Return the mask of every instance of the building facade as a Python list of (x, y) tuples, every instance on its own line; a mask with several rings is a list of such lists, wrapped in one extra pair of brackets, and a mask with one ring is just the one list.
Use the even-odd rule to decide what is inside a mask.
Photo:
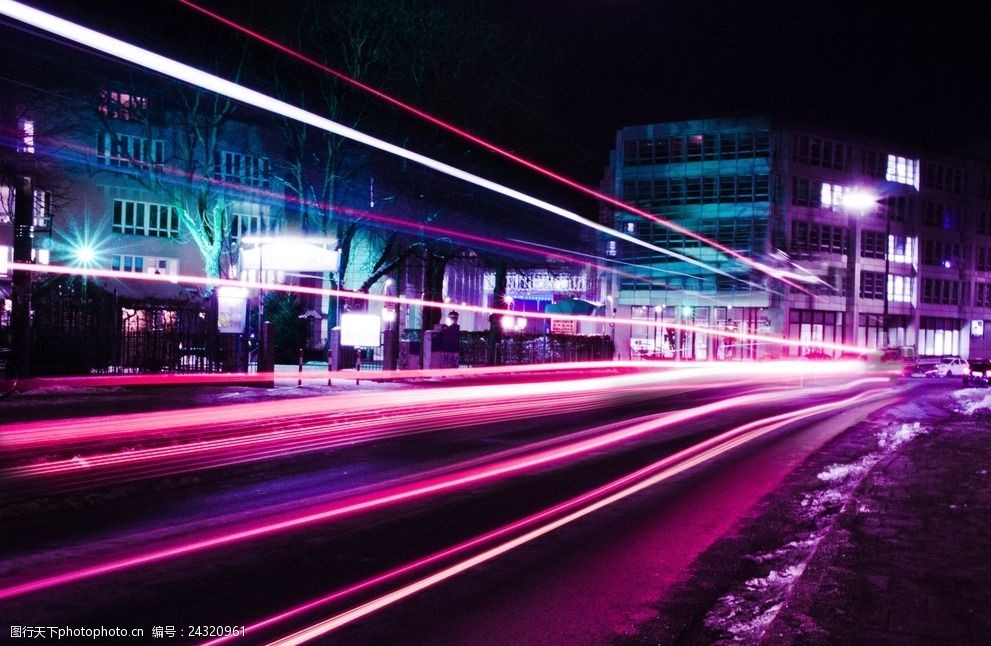
[[(982, 333), (991, 313), (991, 163), (769, 118), (755, 117), (683, 121), (627, 127), (618, 132), (602, 188), (627, 203), (716, 242), (723, 251), (640, 215), (611, 208), (602, 215), (614, 228), (647, 244), (603, 238), (603, 255), (632, 265), (610, 283), (617, 316), (691, 324), (698, 327), (752, 333), (802, 342), (799, 348), (738, 341), (712, 334), (676, 332), (648, 325), (617, 328), (617, 347), (630, 353), (694, 359), (756, 358), (802, 354), (825, 342), (872, 348), (900, 348), (904, 354), (988, 356), (991, 346)], [(736, 259), (729, 249), (763, 266), (761, 271)]]

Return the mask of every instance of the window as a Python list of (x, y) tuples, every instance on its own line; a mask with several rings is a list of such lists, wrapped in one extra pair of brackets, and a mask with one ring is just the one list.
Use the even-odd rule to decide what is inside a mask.
[(978, 307), (991, 307), (991, 283), (977, 283), (975, 287), (975, 300), (974, 305)]
[(164, 161), (164, 141), (125, 135), (114, 135), (105, 133), (98, 136), (97, 143), (97, 162), (102, 165), (120, 167), (143, 166), (148, 164), (161, 165)]
[(885, 178), (887, 169), (887, 155), (875, 150), (865, 150), (863, 160), (863, 171), (865, 175), (877, 178)]
[(106, 89), (101, 91), (98, 107), (99, 114), (106, 118), (127, 121), (135, 121), (142, 122), (147, 119), (149, 102), (147, 97), (138, 95), (132, 93)]
[(223, 180), (261, 188), (270, 188), (271, 163), (269, 159), (235, 152), (225, 151), (219, 154), (218, 167), (218, 178)]
[(35, 153), (35, 126), (33, 120), (18, 120), (18, 129), (17, 152), (31, 154)]
[(111, 268), (115, 271), (168, 275), (178, 275), (178, 259), (112, 254), (111, 259)]
[(607, 240), (606, 243), (605, 252), (607, 257), (617, 257), (617, 240)]
[(846, 187), (839, 185), (826, 183), (822, 183), (820, 193), (820, 202), (822, 206), (834, 211), (839, 211), (843, 210), (844, 202), (844, 195), (850, 191)]
[(882, 214), (885, 214), (891, 221), (898, 222), (907, 222), (912, 205), (912, 199), (903, 196), (891, 197), (884, 198), (879, 202), (882, 206)]
[(916, 265), (918, 261), (918, 238), (902, 236), (892, 235), (889, 236), (888, 245), (889, 262)]
[(35, 190), (33, 198), (33, 224), (36, 230), (43, 231), (49, 231), (51, 228), (52, 195), (49, 191)]
[(961, 217), (961, 208), (940, 202), (930, 201), (925, 201), (923, 211), (923, 224), (928, 227), (946, 230), (958, 230)]
[(821, 203), (822, 191), (823, 193), (821, 182), (807, 178), (793, 177), (792, 196), (792, 204), (798, 206), (819, 207)]
[(961, 248), (960, 244), (946, 241), (934, 240), (926, 240), (923, 245), (922, 264), (929, 266), (938, 266), (946, 268), (950, 268), (959, 266), (962, 260)]
[[(51, 230), (52, 200), (52, 195), (49, 191), (35, 190), (33, 198), (33, 225), (37, 230), (46, 231)], [(12, 224), (14, 220), (16, 195), (16, 190), (11, 187), (0, 184), (0, 224)]]
[(175, 238), (178, 234), (178, 215), (177, 210), (166, 205), (125, 200), (114, 200), (113, 215), (113, 231), (118, 233), (158, 237)]
[(842, 227), (821, 224), (814, 222), (792, 221), (792, 229), (791, 252), (797, 255), (820, 253), (846, 254), (846, 230)]
[(6, 185), (0, 184), (0, 224), (13, 224), (15, 201), (15, 189)]
[(876, 300), (883, 300), (885, 292), (885, 276), (883, 272), (861, 271), (860, 278), (860, 298)]
[(927, 162), (924, 166), (924, 173), (923, 184), (925, 188), (939, 190), (959, 194), (963, 193), (963, 170), (959, 168), (954, 168), (940, 164), (930, 163)]
[(840, 142), (804, 134), (795, 134), (793, 141), (794, 146), (793, 155), (794, 161), (820, 167), (841, 170), (849, 170), (849, 163), (851, 155), (851, 146)]
[(959, 281), (948, 280), (944, 279), (924, 278), (922, 288), (922, 302), (932, 304), (960, 305), (960, 285)]
[(991, 247), (976, 247), (975, 252), (975, 269), (979, 271), (991, 271)]
[(919, 160), (907, 158), (889, 154), (887, 160), (887, 167), (885, 175), (885, 180), (912, 186), (918, 190), (919, 188)]
[(976, 229), (977, 233), (986, 235), (991, 234), (991, 211), (985, 211), (981, 210), (976, 215)]
[(914, 290), (915, 282), (914, 277), (897, 275), (889, 275), (887, 287), (889, 301), (896, 302), (915, 303), (915, 297)]
[(861, 242), (860, 257), (867, 258), (884, 259), (885, 255), (885, 234), (881, 232), (869, 231), (863, 231), (861, 237)]

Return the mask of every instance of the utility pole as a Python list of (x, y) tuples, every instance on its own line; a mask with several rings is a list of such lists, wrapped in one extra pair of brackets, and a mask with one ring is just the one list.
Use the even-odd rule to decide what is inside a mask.
[[(12, 275), (13, 281), (12, 338), (15, 361), (22, 377), (31, 376), (31, 272), (15, 268)], [(34, 197), (32, 178), (18, 175), (14, 210), (14, 238), (13, 259), (15, 263), (31, 263), (34, 231)]]

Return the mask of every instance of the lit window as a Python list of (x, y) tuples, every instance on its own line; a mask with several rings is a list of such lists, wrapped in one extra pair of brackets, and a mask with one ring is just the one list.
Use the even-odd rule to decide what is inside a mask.
[(616, 257), (618, 252), (618, 248), (616, 240), (610, 240), (606, 242), (606, 255), (609, 257)]
[(888, 256), (890, 262), (917, 265), (918, 243), (918, 238), (892, 235), (888, 239)]
[(35, 153), (35, 129), (33, 120), (20, 120), (18, 123), (19, 134), (17, 148), (17, 152), (31, 154)]
[(886, 180), (912, 186), (918, 190), (920, 181), (919, 166), (919, 160), (915, 159), (910, 159), (893, 155), (888, 155), (887, 171), (885, 176)]
[(634, 222), (627, 222), (626, 225), (626, 232), (632, 234), (636, 232), (636, 226)]
[(889, 275), (887, 283), (888, 300), (892, 302), (902, 302), (915, 304), (914, 284), (915, 284), (914, 278), (909, 276)]
[(13, 222), (14, 210), (14, 197), (15, 193), (14, 189), (6, 185), (0, 184), (0, 224), (10, 224)]
[(108, 118), (129, 121), (144, 121), (147, 116), (149, 102), (147, 97), (111, 90), (102, 90), (98, 110), (101, 115)]
[(844, 195), (849, 191), (846, 187), (836, 184), (822, 183), (821, 190), (820, 201), (822, 206), (834, 210), (841, 210), (844, 206)]

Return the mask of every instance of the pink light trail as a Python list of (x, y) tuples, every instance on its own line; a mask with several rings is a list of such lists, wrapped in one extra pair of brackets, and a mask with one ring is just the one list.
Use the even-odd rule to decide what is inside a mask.
[[(50, 588), (74, 583), (91, 578), (297, 529), (311, 525), (455, 490), (581, 457), (602, 449), (685, 422), (741, 407), (791, 399), (795, 394), (789, 390), (741, 395), (689, 409), (651, 416), (645, 421), (548, 448), (540, 448), (528, 454), (511, 456), (490, 463), (475, 465), (377, 491), (356, 495), (258, 523), (245, 523), (218, 535), (196, 538), (174, 545), (10, 585), (0, 588), (0, 599), (10, 598)], [(859, 380), (821, 391), (840, 390), (888, 381), (880, 378)]]
[(750, 267), (777, 279), (795, 289), (808, 293), (805, 288), (782, 276), (782, 271), (753, 260), (733, 249), (691, 230), (606, 194), (583, 185), (563, 175), (539, 165), (413, 106), (346, 75), (305, 55), (236, 22), (204, 8), (188, 0), (177, 0), (182, 4), (284, 53), (335, 77), (422, 119), (529, 169), (597, 199), (635, 214), (714, 248)]
[[(822, 404), (753, 421), (708, 439), (615, 480), (557, 505), (421, 559), (306, 603), (250, 625), (247, 629), (257, 631), (405, 575), (524, 530), (529, 531), (460, 562), (445, 567), (437, 572), (286, 637), (268, 643), (275, 645), (301, 644), (328, 633), (455, 576), (599, 510), (789, 424), (820, 414), (856, 405), (883, 395), (885, 390), (862, 392), (841, 401)], [(231, 641), (229, 636), (204, 643), (210, 646)]]
[[(8, 265), (12, 270), (39, 273), (55, 273), (69, 275), (145, 281), (163, 283), (182, 283), (213, 287), (225, 286), (307, 294), (361, 299), (374, 302), (410, 305), (443, 309), (453, 308), (485, 314), (519, 314), (509, 310), (462, 304), (442, 303), (420, 299), (405, 298), (375, 294), (366, 294), (333, 289), (284, 285), (254, 281), (243, 281), (182, 275), (159, 275), (117, 271), (95, 268), (73, 267), (15, 262)], [(828, 342), (818, 342), (811, 344), (806, 341), (724, 330), (667, 321), (656, 321), (644, 319), (556, 314), (541, 312), (526, 312), (528, 318), (551, 320), (567, 320), (582, 321), (595, 324), (621, 324), (689, 331), (717, 337), (723, 337), (802, 349), (812, 345), (818, 348), (858, 354), (870, 353), (873, 349)]]

